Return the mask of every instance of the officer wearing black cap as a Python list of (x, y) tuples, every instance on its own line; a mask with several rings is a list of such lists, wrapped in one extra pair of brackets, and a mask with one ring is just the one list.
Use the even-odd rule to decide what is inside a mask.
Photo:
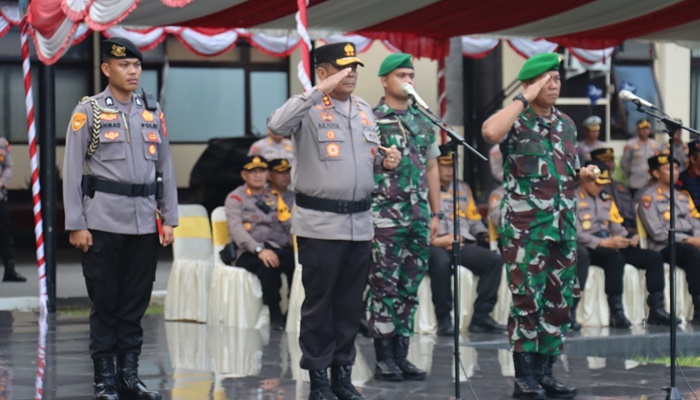
[(680, 174), (677, 184), (679, 188), (688, 192), (695, 204), (700, 204), (700, 140), (696, 140), (688, 143), (688, 168)]
[[(302, 306), (299, 342), (302, 352), (301, 367), (309, 371), (311, 387), (309, 399), (363, 399), (351, 383), (351, 372), (355, 357), (355, 339), (364, 310), (362, 298), (370, 263), (370, 242), (373, 236), (372, 218), (370, 209), (375, 170), (396, 168), (402, 156), (397, 149), (387, 149), (385, 154), (379, 153), (379, 141), (371, 107), (367, 102), (353, 94), (358, 74), (357, 66), (362, 64), (352, 43), (342, 42), (323, 46), (315, 49), (316, 73), (320, 80), (316, 87), (291, 98), (273, 113), (268, 126), (273, 133), (294, 138), (295, 163), (292, 172), (292, 185), (296, 193), (296, 204), (292, 219), (292, 233), (297, 236), (300, 263), (303, 267), (302, 280), (306, 297)], [(331, 383), (326, 373), (331, 366)]]
[(290, 160), (283, 158), (278, 158), (269, 160), (268, 161), (268, 168), (269, 174), (268, 179), (270, 188), (280, 193), (288, 207), (292, 210), (295, 203), (295, 193), (289, 188), (291, 180), (291, 170), (292, 166)]
[[(620, 213), (624, 220), (622, 224), (630, 234), (637, 234), (637, 224), (635, 206), (631, 191), (627, 185), (613, 179), (610, 183), (605, 186), (603, 190), (612, 196), (617, 206)], [(615, 154), (612, 148), (603, 147), (590, 152), (590, 157), (593, 161), (602, 162), (609, 168), (611, 179), (615, 172)]]
[(279, 305), (280, 301), (281, 273), (287, 274), (288, 282), (292, 282), (294, 267), (294, 255), (289, 232), (291, 212), (280, 193), (266, 186), (268, 177), (268, 163), (266, 159), (257, 155), (248, 157), (241, 174), (245, 183), (231, 192), (225, 200), (225, 206), (229, 236), (237, 248), (235, 265), (241, 267), (258, 276), (262, 285), (263, 303), (269, 307), (272, 329), (284, 330), (285, 320)]
[[(678, 166), (678, 160), (671, 160), (668, 155), (658, 155), (648, 158), (648, 166), (652, 179), (652, 183), (640, 193), (637, 210), (640, 218), (647, 232), (648, 242), (648, 248), (660, 252), (665, 262), (670, 263), (670, 247), (668, 243), (671, 216), (669, 191), (672, 184), (677, 181), (678, 173), (675, 167), (673, 178), (670, 173), (670, 162), (673, 161)], [(675, 222), (676, 260), (677, 266), (685, 270), (689, 291), (692, 297), (695, 311), (693, 318), (690, 322), (695, 325), (700, 325), (700, 213), (686, 191), (676, 191), (675, 196)]]
[[(104, 400), (124, 398), (147, 399), (161, 399), (159, 392), (148, 390), (138, 377), (137, 370), (143, 339), (141, 321), (150, 300), (158, 257), (159, 240), (163, 247), (174, 242), (173, 228), (178, 225), (176, 185), (164, 117), (160, 107), (155, 101), (135, 94), (140, 84), (142, 55), (138, 48), (128, 40), (116, 37), (102, 41), (102, 71), (110, 83), (103, 92), (83, 99), (74, 110), (67, 130), (63, 175), (65, 223), (71, 245), (81, 250), (83, 273), (92, 306), (90, 317), (90, 354), (94, 363), (94, 398)], [(114, 363), (115, 355), (118, 361), (116, 375)], [(87, 172), (83, 176), (83, 164)]]

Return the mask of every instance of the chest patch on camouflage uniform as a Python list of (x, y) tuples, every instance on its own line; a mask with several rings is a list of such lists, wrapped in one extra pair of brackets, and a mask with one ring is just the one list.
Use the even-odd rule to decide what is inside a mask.
[(87, 120), (87, 116), (82, 113), (78, 112), (73, 115), (71, 122), (72, 130), (77, 131), (82, 128), (85, 123)]

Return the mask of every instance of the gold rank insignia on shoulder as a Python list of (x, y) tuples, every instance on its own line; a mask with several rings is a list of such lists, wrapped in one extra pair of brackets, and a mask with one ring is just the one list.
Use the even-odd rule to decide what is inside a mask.
[(89, 99), (89, 96), (84, 96), (81, 100), (81, 101), (85, 101)]
[(116, 57), (125, 57), (126, 55), (126, 47), (113, 44), (111, 48), (111, 54)]

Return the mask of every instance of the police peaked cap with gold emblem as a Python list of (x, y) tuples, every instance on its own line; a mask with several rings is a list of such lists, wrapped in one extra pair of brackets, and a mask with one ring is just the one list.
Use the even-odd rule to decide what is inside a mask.
[(257, 168), (268, 169), (268, 162), (264, 157), (256, 155), (248, 156), (242, 170), (249, 171)]
[(112, 37), (101, 42), (101, 51), (102, 59), (106, 60), (111, 58), (116, 59), (124, 59), (135, 58), (142, 62), (142, 54), (136, 45), (129, 40), (121, 37)]
[(335, 43), (329, 44), (319, 47), (314, 50), (315, 63), (318, 65), (324, 63), (330, 63), (336, 66), (343, 67), (356, 63), (364, 66), (364, 63), (360, 59), (356, 57), (356, 52), (354, 44), (350, 42), (341, 42), (339, 43)]
[(279, 172), (285, 172), (291, 169), (291, 165), (289, 161), (287, 159), (281, 158), (279, 159), (273, 159), (268, 161), (268, 168), (270, 171)]
[(412, 59), (412, 55), (403, 53), (395, 53), (391, 54), (384, 59), (379, 69), (378, 76), (384, 76), (388, 74), (394, 70), (400, 68), (407, 68), (414, 69), (411, 59)]
[(614, 160), (614, 150), (611, 148), (600, 148), (590, 152), (591, 159), (603, 162), (606, 162)]
[(437, 158), (438, 164), (443, 165), (452, 165), (453, 159), (453, 146), (449, 144), (446, 144), (439, 147), (440, 154)]
[(600, 171), (600, 175), (596, 178), (595, 183), (599, 185), (606, 185), (611, 183), (612, 181), (610, 174), (609, 167), (603, 162), (594, 160), (592, 161), (586, 161), (585, 166), (591, 165), (595, 165)]
[(586, 118), (583, 122), (583, 126), (587, 129), (591, 131), (601, 130), (600, 129), (602, 122), (601, 118), (595, 115), (593, 115)]
[(518, 75), (518, 80), (525, 81), (535, 78), (548, 71), (559, 71), (560, 57), (558, 53), (542, 53), (531, 57), (525, 62)]
[[(669, 155), (665, 154), (661, 154), (648, 158), (648, 165), (650, 170), (655, 170), (659, 169), (663, 165), (669, 164), (669, 159), (670, 159)], [(679, 160), (673, 159), (674, 163), (679, 166), (680, 166)]]

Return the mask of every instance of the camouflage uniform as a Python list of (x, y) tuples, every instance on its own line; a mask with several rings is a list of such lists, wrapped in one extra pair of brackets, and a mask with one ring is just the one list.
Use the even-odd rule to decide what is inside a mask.
[(394, 145), (403, 153), (400, 165), (394, 170), (375, 174), (375, 188), (372, 193), (375, 234), (373, 240), (369, 279), (370, 289), (369, 303), (370, 317), (368, 324), (375, 338), (389, 338), (395, 336), (411, 336), (413, 332), (413, 317), (418, 306), (417, 289), (428, 268), (430, 225), (430, 216), (426, 170), (429, 159), (439, 155), (431, 123), (416, 110), (411, 108), (404, 114), (398, 113), (382, 102), (374, 109), (381, 145), (387, 147)]
[(501, 225), (499, 230), (510, 290), (514, 296), (508, 326), (511, 346), (514, 352), (538, 353), (548, 356), (556, 356), (561, 352), (565, 335), (569, 328), (569, 309), (573, 300), (572, 293), (575, 277), (576, 250), (575, 199), (575, 175), (579, 165), (576, 149), (576, 128), (570, 118), (553, 107), (551, 116), (539, 117), (530, 107), (522, 112), (501, 144), (501, 151), (504, 156), (505, 185), (506, 193), (501, 204)]

